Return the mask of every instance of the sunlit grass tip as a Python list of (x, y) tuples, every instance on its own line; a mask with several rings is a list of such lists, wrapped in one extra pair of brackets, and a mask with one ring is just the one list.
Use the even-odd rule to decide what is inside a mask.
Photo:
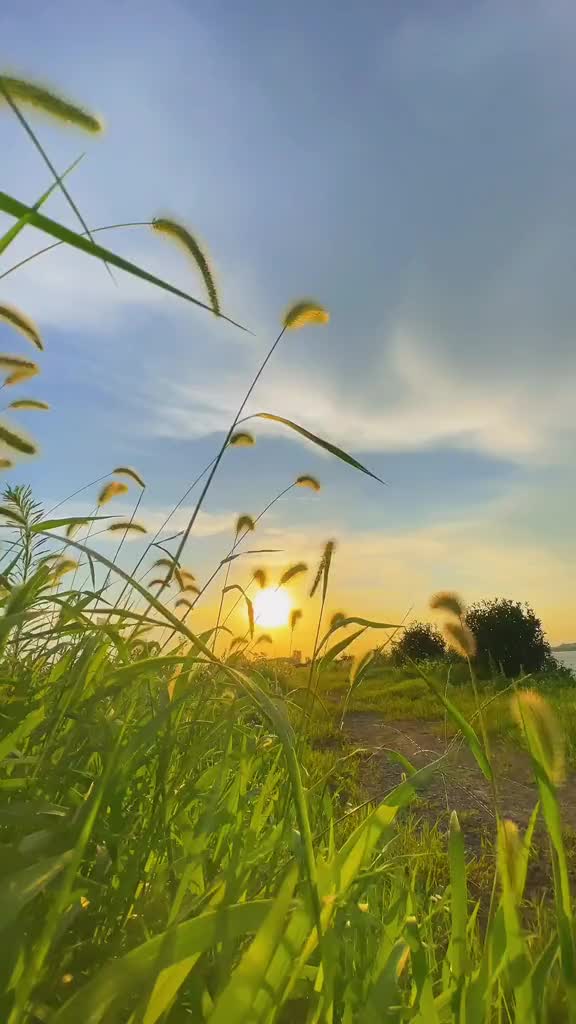
[(4, 382), (4, 386), (12, 386), (38, 375), (40, 371), (39, 365), (30, 363), (28, 367), (21, 367), (8, 374)]
[(213, 274), (207, 258), (195, 237), (182, 225), (170, 219), (164, 218), (156, 218), (152, 223), (153, 230), (170, 238), (179, 244), (192, 258), (199, 270), (203, 279), (212, 309), (216, 316), (220, 315), (221, 309)]
[(298, 486), (308, 488), (316, 492), (319, 492), (321, 488), (320, 482), (314, 477), (310, 475), (301, 475), (296, 479), (295, 484)]
[(0, 469), (5, 469), (5, 470), (13, 468), (14, 464), (12, 460), (5, 458), (0, 458)]
[(8, 408), (16, 410), (29, 410), (48, 411), (50, 408), (49, 404), (41, 400), (27, 399), (17, 399), (9, 404)]
[(477, 648), (475, 637), (471, 630), (465, 625), (459, 622), (448, 621), (444, 624), (443, 631), (447, 644), (455, 651), (463, 657), (471, 659), (475, 657)]
[(313, 597), (323, 577), (324, 577), (324, 588), (326, 585), (327, 575), (329, 571), (333, 554), (336, 546), (335, 541), (330, 540), (326, 542), (318, 567), (314, 581), (310, 590), (310, 597)]
[(141, 488), (145, 488), (145, 481), (141, 476), (134, 468), (126, 466), (121, 466), (116, 468), (111, 472), (115, 475), (122, 475), (127, 476), (137, 483)]
[(303, 614), (302, 609), (296, 608), (291, 611), (289, 621), (289, 625), (291, 630), (293, 631), (298, 623), (302, 618)]
[(513, 696), (511, 701), (513, 714), (523, 730), (533, 755), (543, 767), (551, 781), (557, 784), (565, 780), (565, 734), (560, 722), (548, 701), (534, 690), (523, 690)]
[(98, 505), (102, 506), (106, 504), (115, 497), (119, 496), (128, 492), (128, 485), (119, 481), (111, 481), (101, 489), (98, 499)]
[(465, 606), (463, 602), (456, 593), (448, 591), (439, 591), (430, 598), (430, 608), (434, 610), (445, 611), (454, 615), (459, 619), (465, 614)]
[(227, 446), (244, 447), (254, 446), (255, 442), (254, 436), (250, 433), (245, 431), (237, 431), (232, 434)]
[(53, 584), (58, 583), (64, 575), (72, 571), (75, 571), (78, 567), (78, 563), (76, 560), (69, 558), (63, 558), (55, 563), (50, 574), (50, 579)]
[(38, 448), (34, 442), (19, 432), (16, 431), (11, 427), (0, 421), (0, 443), (13, 450), (21, 454), (30, 456), (38, 454)]
[(255, 521), (249, 514), (244, 514), (239, 516), (236, 523), (235, 532), (237, 537), (242, 532), (251, 532), (255, 530)]
[(0, 369), (7, 370), (13, 372), (18, 372), (22, 371), (27, 375), (33, 375), (39, 373), (39, 368), (37, 364), (32, 361), (23, 358), (19, 356), (0, 353)]
[(503, 882), (509, 885), (513, 892), (518, 893), (521, 885), (523, 846), (518, 827), (514, 822), (508, 819), (498, 821), (498, 860), (500, 872), (504, 877)]
[(258, 584), (261, 589), (265, 588), (267, 584), (267, 574), (265, 570), (260, 568), (254, 571), (253, 576), (254, 581)]
[(32, 320), (19, 310), (9, 305), (2, 303), (0, 306), (0, 320), (8, 323), (31, 342), (34, 346), (40, 350), (44, 349), (43, 342), (38, 329)]
[(140, 534), (145, 534), (148, 532), (146, 527), (139, 523), (132, 521), (120, 521), (110, 525), (107, 529), (111, 532), (132, 532)]
[(310, 325), (328, 324), (330, 317), (329, 312), (322, 306), (314, 300), (310, 299), (304, 299), (296, 303), (290, 307), (284, 316), (283, 322), (285, 329), (298, 329)]
[(280, 578), (278, 586), (283, 586), (298, 576), (308, 572), (308, 565), (303, 562), (298, 562), (286, 569)]
[(92, 133), (97, 133), (103, 130), (103, 121), (77, 104), (58, 94), (46, 86), (13, 76), (2, 74), (0, 78), (0, 103), (5, 102), (7, 94), (14, 102), (29, 106), (63, 123), (68, 124)]

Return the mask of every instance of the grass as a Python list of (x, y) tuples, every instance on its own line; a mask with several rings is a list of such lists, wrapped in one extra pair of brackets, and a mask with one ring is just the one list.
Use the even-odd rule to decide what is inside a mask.
[[(576, 1021), (576, 962), (570, 882), (574, 846), (561, 827), (559, 780), (562, 745), (573, 751), (574, 720), (570, 691), (555, 694), (550, 706), (527, 692), (519, 696), (520, 723), (511, 724), (507, 694), (485, 689), (480, 720), (472, 686), (447, 686), (442, 679), (372, 671), (368, 660), (357, 664), (349, 706), (399, 718), (443, 723), (448, 735), (461, 731), (493, 797), (493, 826), (474, 855), (466, 847), (470, 821), (450, 807), (433, 822), (422, 813), (443, 764), (418, 766), (401, 757), (396, 780), (371, 803), (363, 789), (363, 760), (338, 727), (349, 680), (334, 663), (359, 631), (388, 635), (394, 625), (341, 616), (326, 624), (323, 615), (335, 545), (327, 542), (315, 578), (316, 641), (311, 666), (292, 674), (254, 657), (252, 630), (232, 644), (221, 623), (197, 636), (189, 609), (176, 615), (173, 604), (187, 588), (203, 596), (179, 560), (214, 475), (224, 460), (248, 397), (286, 329), (326, 323), (327, 312), (308, 299), (292, 305), (216, 456), (185, 493), (204, 480), (187, 529), (163, 544), (163, 570), (157, 591), (145, 582), (158, 572), (157, 536), (131, 572), (108, 557), (99, 545), (103, 498), (126, 486), (138, 490), (132, 519), (146, 494), (138, 471), (118, 468), (123, 481), (102, 480), (94, 515), (81, 520), (44, 511), (25, 487), (5, 489), (0, 587), (0, 927), (4, 952), (0, 965), (0, 1019), (10, 1024), (237, 1022), (390, 1022), (488, 1024)], [(548, 843), (552, 873), (546, 898), (536, 906), (529, 893), (536, 813), (522, 835), (502, 812), (495, 779), (497, 764), (489, 739), (497, 732), (514, 734), (532, 769), (540, 807), (539, 834)], [(51, 189), (31, 208), (0, 192), (0, 208), (16, 221), (0, 242), (2, 254), (27, 224), (218, 315), (224, 315), (203, 255), (189, 233), (187, 248), (200, 266), (210, 306), (38, 213)], [(28, 104), (83, 125), (83, 110), (50, 90), (0, 76), (6, 104), (40, 148), (21, 108)], [(350, 455), (290, 420), (258, 413), (297, 432), (358, 471), (373, 475)], [(6, 427), (3, 442), (16, 453), (27, 443)], [(214, 567), (225, 590), (230, 560)], [(251, 608), (251, 577), (240, 596)], [(169, 233), (183, 240), (175, 221)]]

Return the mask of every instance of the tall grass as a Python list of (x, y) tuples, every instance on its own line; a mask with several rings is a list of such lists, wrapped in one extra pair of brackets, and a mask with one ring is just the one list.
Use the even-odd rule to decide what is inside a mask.
[[(372, 630), (394, 631), (398, 625), (339, 614), (325, 627), (324, 616), (334, 544), (325, 547), (311, 592), (319, 591), (315, 645), (305, 687), (287, 692), (240, 643), (228, 642), (221, 657), (215, 653), (219, 633), (227, 631), (224, 607), (248, 519), (239, 519), (232, 549), (213, 573), (226, 566), (215, 625), (199, 634), (189, 623), (189, 610), (204, 593), (181, 563), (194, 523), (227, 447), (250, 445), (253, 436), (238, 430), (246, 401), (286, 330), (328, 321), (324, 308), (306, 299), (292, 306), (272, 347), (253, 380), (214, 460), (195, 480), (206, 479), (190, 520), (174, 551), (155, 537), (130, 573), (117, 560), (127, 531), (141, 529), (135, 518), (146, 487), (137, 470), (123, 466), (88, 487), (99, 486), (92, 517), (45, 514), (27, 489), (7, 489), (2, 508), (0, 655), (0, 925), (3, 953), (0, 963), (0, 1019), (8, 1024), (102, 1022), (344, 1022), (527, 1022), (576, 1020), (576, 970), (573, 916), (559, 793), (564, 754), (562, 730), (543, 699), (519, 694), (514, 707), (535, 772), (553, 867), (552, 904), (545, 928), (528, 930), (523, 902), (537, 809), (526, 835), (496, 813), (497, 859), (486, 889), (494, 894), (490, 911), (470, 893), (464, 827), (453, 812), (448, 836), (408, 840), (406, 809), (424, 794), (434, 768), (414, 769), (405, 759), (403, 780), (372, 807), (359, 794), (345, 747), (319, 748), (321, 730), (340, 736), (322, 699), (322, 680), (354, 639)], [(51, 190), (31, 208), (1, 192), (0, 208), (16, 219), (0, 243), (2, 253), (28, 225), (224, 318), (211, 271), (192, 236), (172, 221), (159, 224), (195, 257), (209, 294), (209, 306), (38, 213)], [(92, 131), (91, 115), (53, 91), (0, 75), (6, 108), (23, 120), (20, 103)], [(465, 737), (485, 774), (493, 772), (484, 734), (431, 679), (422, 683)], [(374, 475), (351, 455), (290, 420), (262, 412), (363, 473)], [(133, 516), (110, 525), (106, 503), (138, 487)], [(13, 459), (36, 448), (8, 426), (0, 434)], [(4, 320), (39, 346), (28, 319), (3, 305)], [(355, 662), (347, 686), (349, 699), (369, 676), (370, 658)], [(115, 556), (110, 560), (97, 542), (100, 529), (122, 535)], [(250, 608), (246, 586), (266, 582), (264, 569), (252, 570), (236, 587)], [(27, 367), (4, 355), (5, 383)], [(158, 595), (144, 581), (163, 568)], [(318, 490), (316, 478), (304, 475), (295, 484)], [(433, 846), (436, 865), (443, 857), (444, 874), (428, 869)], [(283, 582), (307, 568), (296, 561)], [(159, 641), (164, 629), (172, 636), (164, 650)], [(458, 636), (466, 654), (473, 639)], [(78, 585), (80, 565), (89, 573)]]

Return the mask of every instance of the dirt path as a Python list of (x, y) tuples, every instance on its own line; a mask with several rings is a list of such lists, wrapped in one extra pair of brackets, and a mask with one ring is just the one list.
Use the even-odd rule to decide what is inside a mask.
[[(368, 748), (360, 769), (361, 781), (369, 796), (379, 800), (400, 781), (403, 768), (392, 760), (386, 749), (400, 753), (419, 768), (434, 761), (448, 751), (446, 758), (422, 793), (417, 814), (433, 823), (454, 809), (468, 821), (468, 833), (473, 846), (480, 843), (482, 834), (493, 833), (494, 817), (490, 787), (461, 738), (445, 738), (442, 723), (415, 720), (387, 721), (370, 712), (353, 712), (346, 717), (345, 730), (349, 740), (356, 746)], [(537, 792), (528, 756), (522, 751), (496, 740), (492, 745), (502, 814), (522, 827), (526, 826), (537, 799)], [(576, 774), (572, 773), (560, 791), (564, 827), (576, 830)]]

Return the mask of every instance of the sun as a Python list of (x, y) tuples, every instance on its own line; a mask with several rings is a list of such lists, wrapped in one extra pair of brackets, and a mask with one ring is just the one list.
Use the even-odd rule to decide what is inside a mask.
[(266, 588), (259, 591), (254, 598), (254, 611), (256, 624), (265, 628), (283, 627), (287, 625), (292, 605), (292, 601), (288, 592), (282, 588)]

